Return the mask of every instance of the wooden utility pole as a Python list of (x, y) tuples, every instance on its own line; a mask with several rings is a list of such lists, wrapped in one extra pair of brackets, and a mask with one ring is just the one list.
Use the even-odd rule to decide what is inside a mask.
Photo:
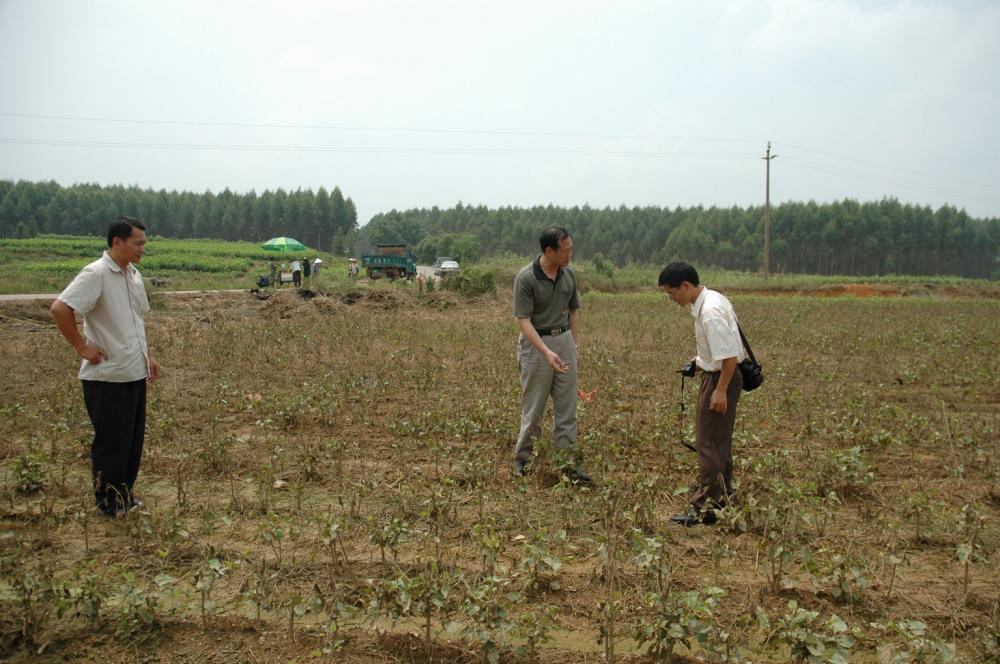
[(766, 282), (769, 277), (770, 244), (769, 239), (770, 219), (771, 215), (769, 197), (769, 174), (770, 160), (779, 155), (771, 155), (771, 144), (768, 140), (766, 154), (763, 158), (766, 162), (765, 208), (764, 245), (763, 275)]

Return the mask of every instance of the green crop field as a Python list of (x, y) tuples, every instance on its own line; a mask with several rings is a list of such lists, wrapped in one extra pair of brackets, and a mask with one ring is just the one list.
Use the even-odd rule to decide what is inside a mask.
[(145, 454), (137, 489), (147, 506), (115, 521), (94, 513), (89, 485), (89, 425), (76, 376), (76, 357), (49, 322), (46, 302), (0, 303), (1, 360), (9, 382), (0, 395), (0, 655), (12, 661), (119, 661), (558, 662), (988, 662), (1000, 657), (1000, 305), (996, 298), (870, 298), (734, 295), (734, 303), (766, 370), (766, 383), (740, 400), (734, 442), (738, 499), (714, 527), (674, 528), (667, 518), (685, 507), (697, 460), (677, 442), (693, 438), (691, 417), (679, 421), (679, 369), (694, 348), (691, 316), (656, 293), (587, 293), (582, 300), (581, 387), (594, 394), (580, 409), (580, 442), (596, 484), (586, 489), (571, 485), (554, 471), (546, 434), (543, 466), (525, 480), (511, 476), (510, 456), (519, 421), (519, 394), (509, 288), (468, 301), (449, 291), (423, 292), (398, 284), (306, 301), (287, 289), (262, 302), (247, 293), (158, 296), (147, 327), (165, 374), (150, 390)]
[[(276, 256), (278, 261), (290, 261), (294, 253), (283, 255), (265, 251), (255, 244), (244, 242), (230, 242), (210, 240), (178, 240), (151, 237), (147, 245), (147, 250), (139, 267), (151, 290), (188, 290), (252, 288), (258, 275), (267, 274), (269, 256)], [(32, 239), (0, 240), (0, 293), (58, 293), (84, 265), (98, 258), (107, 247), (105, 239), (62, 236), (41, 236)], [(329, 275), (346, 273), (346, 258), (339, 259), (310, 249), (296, 256), (322, 257)]]
[[(149, 242), (140, 269), (151, 292), (170, 290), (217, 290), (248, 289), (255, 286), (257, 277), (267, 273), (267, 260), (272, 254), (251, 243), (210, 240), (177, 240), (152, 237)], [(788, 293), (793, 292), (815, 292), (821, 294), (849, 293), (852, 285), (872, 286), (872, 291), (859, 294), (916, 295), (952, 295), (1000, 297), (1000, 284), (996, 282), (950, 277), (858, 277), (803, 275), (773, 275), (766, 283), (760, 275), (707, 268), (702, 271), (704, 282), (731, 291)], [(99, 257), (107, 245), (104, 239), (95, 237), (41, 236), (32, 239), (0, 240), (0, 294), (60, 292), (80, 268)], [(606, 262), (582, 261), (574, 264), (582, 289), (606, 292), (653, 291), (660, 266), (629, 266), (618, 268)], [(324, 262), (317, 288), (342, 292), (354, 286), (347, 278), (347, 259), (310, 250), (300, 255), (321, 256)], [(508, 256), (488, 259), (468, 268), (493, 274), (497, 284), (508, 284), (530, 257)], [(288, 262), (291, 254), (277, 258)]]

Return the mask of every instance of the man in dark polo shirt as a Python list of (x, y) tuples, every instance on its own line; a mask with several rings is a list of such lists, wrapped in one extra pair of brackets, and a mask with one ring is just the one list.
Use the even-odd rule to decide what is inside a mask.
[(561, 469), (571, 481), (587, 484), (592, 480), (584, 469), (577, 445), (577, 347), (579, 341), (579, 313), (580, 305), (575, 276), (568, 266), (572, 257), (572, 239), (564, 228), (552, 227), (545, 230), (540, 237), (541, 255), (519, 272), (514, 281), (514, 314), (521, 332), (518, 343), (518, 361), (522, 391), (522, 405), (520, 430), (514, 452), (514, 471), (523, 476), (534, 462), (533, 447), (541, 432), (540, 424), (550, 395), (553, 401), (554, 431), (555, 445), (560, 454)]

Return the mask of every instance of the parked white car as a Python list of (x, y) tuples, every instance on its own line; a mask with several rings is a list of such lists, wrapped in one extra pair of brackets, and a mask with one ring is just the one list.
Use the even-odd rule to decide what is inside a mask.
[(441, 277), (448, 273), (456, 272), (460, 270), (459, 262), (452, 260), (443, 260), (435, 270), (435, 276)]

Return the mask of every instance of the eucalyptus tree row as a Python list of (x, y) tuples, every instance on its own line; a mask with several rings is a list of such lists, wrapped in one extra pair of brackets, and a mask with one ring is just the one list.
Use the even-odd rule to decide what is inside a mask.
[[(396, 241), (428, 246), (445, 244), (448, 238), (472, 236), (478, 240), (478, 253), (485, 257), (508, 253), (526, 256), (536, 252), (539, 230), (554, 224), (571, 230), (578, 258), (593, 258), (597, 253), (617, 263), (662, 264), (679, 258), (728, 269), (759, 271), (763, 261), (763, 207), (623, 207), (612, 208), (537, 206), (531, 208), (467, 206), (460, 203), (452, 208), (394, 210), (377, 215), (359, 233), (363, 244)], [(771, 269), (776, 272), (860, 275), (903, 274), (919, 275), (946, 274), (980, 278), (1000, 277), (1000, 218), (975, 219), (951, 205), (934, 209), (887, 198), (863, 203), (849, 199), (829, 203), (787, 202), (772, 208), (771, 241)]]
[(163, 237), (206, 238), (259, 242), (277, 235), (292, 236), (310, 246), (341, 254), (351, 246), (357, 227), (357, 212), (354, 202), (336, 187), (329, 193), (326, 188), (289, 191), (279, 188), (273, 191), (238, 193), (226, 189), (219, 193), (208, 192), (200, 193), (145, 189), (134, 186), (83, 184), (64, 187), (54, 182), (0, 181), (0, 237), (30, 237), (37, 234), (104, 235), (109, 220), (122, 215), (134, 216), (143, 220), (151, 232)]

